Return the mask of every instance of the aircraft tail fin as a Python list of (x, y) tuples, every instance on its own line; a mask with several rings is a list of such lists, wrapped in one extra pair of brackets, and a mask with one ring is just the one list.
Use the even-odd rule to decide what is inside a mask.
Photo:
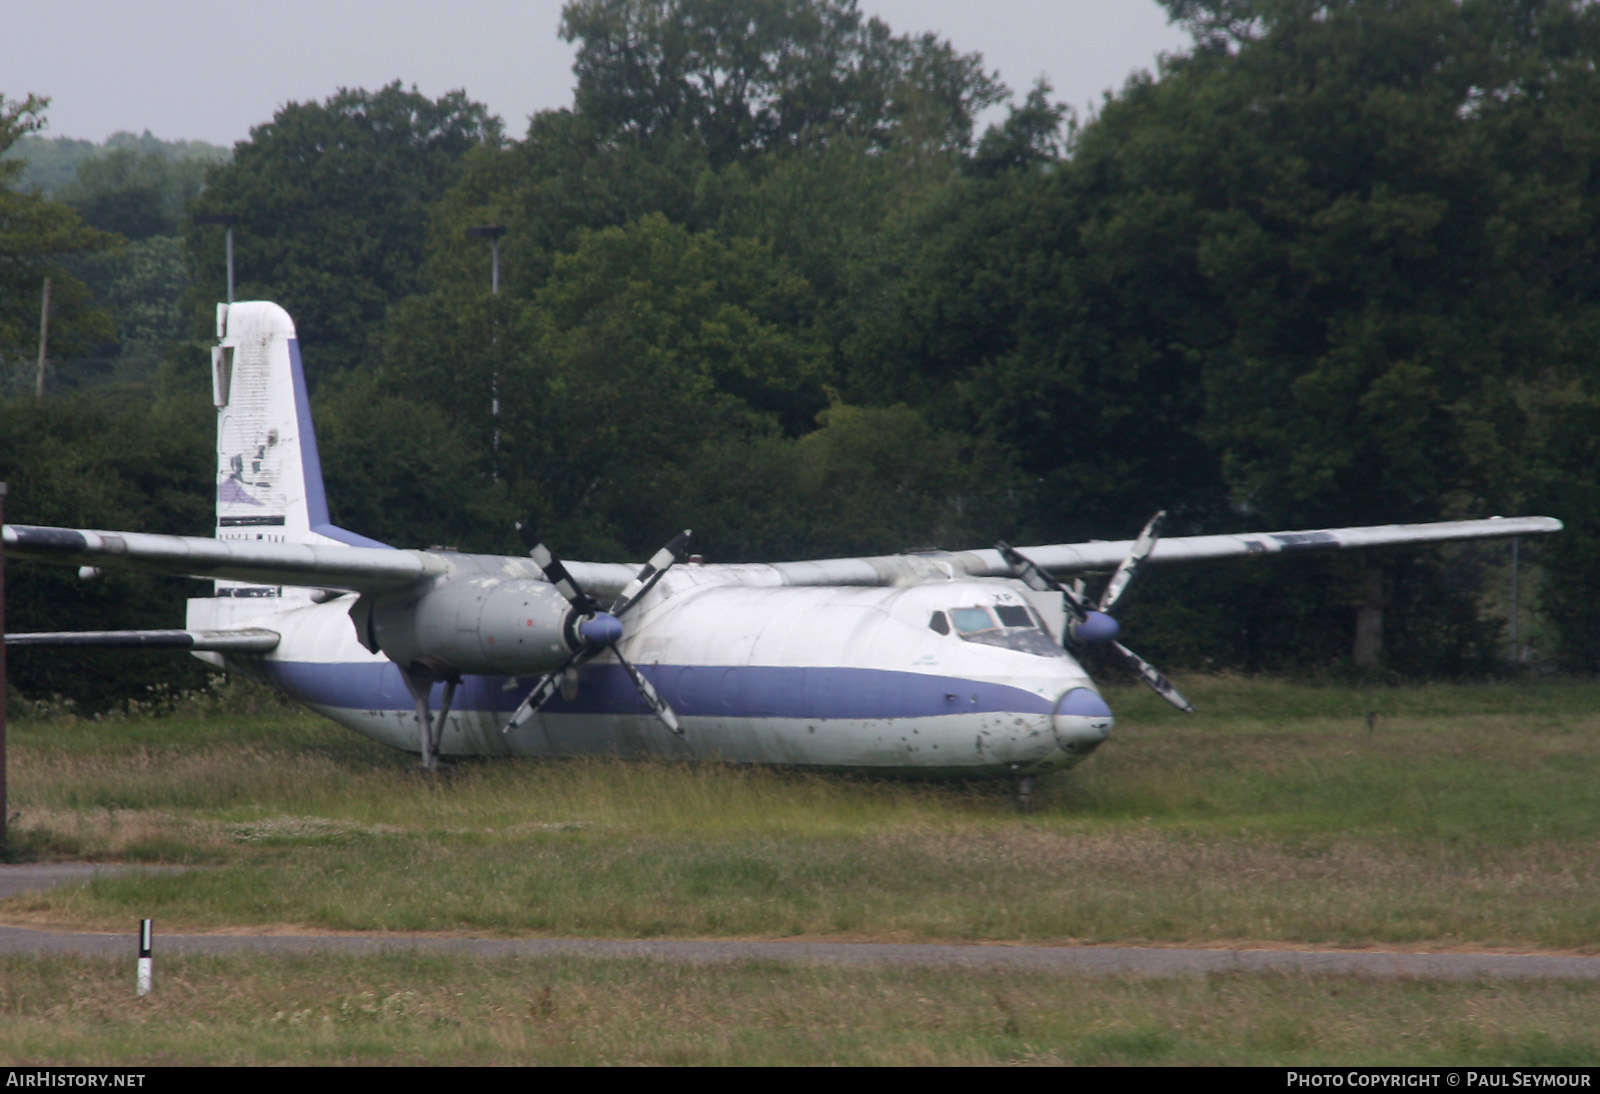
[(213, 351), (213, 392), (218, 414), (217, 441), (216, 534), (217, 539), (379, 547), (387, 545), (333, 526), (329, 518), (320, 461), (294, 322), (285, 310), (272, 302), (252, 301), (217, 305), (218, 344)]

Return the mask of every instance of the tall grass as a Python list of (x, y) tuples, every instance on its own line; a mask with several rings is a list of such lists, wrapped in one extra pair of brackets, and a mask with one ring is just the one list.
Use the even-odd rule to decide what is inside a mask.
[(178, 877), (118, 878), (0, 903), (0, 919), (114, 928), (155, 914), (168, 930), (261, 927), (605, 936), (817, 936), (841, 938), (1443, 946), (1600, 949), (1600, 732), (1600, 686), (1570, 683), (1363, 689), (1222, 678), (1184, 682), (1202, 713), (1187, 719), (1139, 691), (1111, 695), (1120, 722), (1109, 743), (1077, 770), (1041, 780), (1037, 813), (1017, 815), (1008, 783), (907, 782), (722, 765), (585, 760), (465, 762), (446, 780), (418, 776), (413, 760), (312, 718), (266, 709), (242, 716), (217, 709), (98, 724), (59, 718), (20, 723), (12, 733), (13, 855), (208, 865)]
[(1228, 974), (1172, 981), (949, 969), (831, 967), (755, 961), (696, 966), (659, 961), (563, 957), (480, 960), (407, 953), (380, 957), (179, 958), (158, 961), (154, 994), (135, 997), (129, 964), (69, 958), (0, 958), (0, 1059), (27, 1064), (656, 1064), (965, 1064), (1592, 1065), (1600, 1053), (1598, 984), (1546, 982), (1439, 983)]

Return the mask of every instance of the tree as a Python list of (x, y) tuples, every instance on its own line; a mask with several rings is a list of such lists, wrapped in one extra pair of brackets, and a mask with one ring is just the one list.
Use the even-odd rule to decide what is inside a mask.
[[(463, 158), (472, 149), (500, 141), (500, 122), (458, 90), (433, 101), (397, 82), (376, 92), (344, 89), (322, 103), (290, 103), (236, 147), (232, 162), (210, 168), (196, 212), (237, 214), (236, 259), (241, 295), (273, 299), (289, 309), (306, 344), (317, 348), (307, 359), (312, 375), (349, 368), (363, 360), (389, 305), (425, 288), (426, 228), (432, 206), (459, 177)], [(197, 290), (190, 296), (195, 311), (209, 324), (213, 301), (225, 298), (220, 228), (186, 228), (186, 247)]]
[(119, 145), (79, 164), (71, 182), (58, 188), (55, 197), (73, 206), (88, 224), (123, 235), (130, 240), (141, 241), (156, 235), (175, 235), (182, 229), (184, 209), (199, 195), (206, 166), (205, 160), (173, 158), (163, 147), (142, 152), (130, 144)]
[(575, 111), (596, 121), (613, 140), (649, 141), (691, 133), (704, 143), (716, 164), (756, 152), (799, 148), (850, 135), (882, 149), (907, 138), (938, 148), (965, 150), (970, 142), (974, 115), (1005, 96), (1005, 88), (983, 71), (978, 54), (960, 54), (934, 35), (894, 36), (881, 20), (861, 18), (854, 0), (570, 0), (563, 8), (562, 37), (577, 44)]
[(1183, 260), (1171, 237), (1104, 247), (1095, 228), (1105, 199), (1074, 163), (1023, 156), (1018, 162), (953, 180), (918, 215), (897, 226), (893, 242), (881, 246), (899, 268), (876, 296), (856, 305), (864, 312), (844, 348), (848, 398), (877, 404), (909, 402), (940, 428), (982, 438), (1008, 452), (1029, 485), (1016, 501), (1007, 534), (1035, 541), (1132, 535), (1156, 509), (1173, 509), (1180, 525), (1214, 515), (1222, 494), (1215, 454), (1196, 431), (1206, 395), (1189, 344), (1215, 334), (1188, 278), (1174, 276)]
[[(825, 404), (826, 358), (809, 330), (810, 287), (758, 242), (687, 231), (656, 214), (629, 225), (586, 234), (573, 254), (558, 257), (549, 280), (531, 299), (418, 297), (397, 310), (385, 344), (383, 378), (394, 388), (422, 393), (472, 441), (484, 479), (497, 471), (519, 508), (567, 552), (604, 557), (656, 547), (680, 517), (669, 485), (672, 467), (689, 465), (706, 444), (805, 431)], [(486, 414), (496, 380), (502, 412), (497, 420)], [(492, 462), (492, 433), (498, 429), (499, 449)]]
[[(214, 412), (207, 392), (160, 400), (136, 389), (121, 389), (111, 398), (102, 390), (66, 394), (39, 402), (29, 397), (0, 400), (0, 480), (10, 484), (5, 516), (12, 522), (58, 526), (147, 530), (207, 536), (213, 525)], [(185, 596), (201, 595), (197, 582), (112, 573), (88, 582), (68, 568), (12, 565), (6, 570), (7, 626), (15, 632), (183, 627)], [(21, 649), (7, 652), (9, 682), (23, 695), (37, 700), (59, 695), (99, 710), (119, 699), (147, 698), (150, 688), (182, 690), (202, 686), (206, 672), (195, 659), (160, 652)]]
[[(85, 227), (71, 207), (14, 188), (24, 165), (21, 160), (0, 158), (0, 365), (7, 372), (29, 367), (37, 353), (41, 294), (46, 277), (51, 281), (51, 322), (48, 341), (56, 356), (74, 353), (95, 340), (109, 338), (113, 332), (108, 314), (90, 303), (87, 287), (68, 265), (72, 257), (111, 247), (118, 240), (116, 236)], [(13, 146), (19, 138), (43, 126), (48, 100), (30, 94), (25, 100), (8, 102), (0, 94), (0, 155)]]
[(96, 299), (108, 310), (116, 326), (115, 354), (109, 358), (112, 375), (120, 379), (149, 378), (171, 344), (184, 341), (191, 332), (180, 301), (190, 285), (181, 241), (176, 235), (159, 235), (93, 256), (79, 266)]
[(119, 130), (101, 143), (64, 137), (46, 138), (34, 135), (23, 136), (8, 154), (26, 161), (19, 185), (21, 189), (40, 190), (47, 198), (60, 199), (60, 190), (73, 185), (78, 169), (90, 161), (101, 160), (110, 154), (126, 151), (141, 159), (156, 153), (173, 165), (226, 161), (230, 154), (228, 149), (201, 141), (161, 140), (146, 130), (141, 135)]
[[(1178, 257), (1174, 276), (1215, 317), (1220, 337), (1186, 344), (1206, 380), (1205, 436), (1223, 450), (1232, 498), (1240, 513), (1271, 524), (1313, 525), (1426, 519), (1454, 511), (1512, 510), (1525, 495), (1517, 479), (1534, 442), (1529, 408), (1595, 356), (1594, 193), (1592, 162), (1596, 133), (1594, 57), (1600, 49), (1600, 12), (1586, 4), (1435, 0), (1398, 5), (1370, 0), (1174, 0), (1167, 6), (1198, 34), (1195, 52), (1170, 62), (1160, 80), (1111, 103), (1079, 143), (1074, 170), (1098, 173), (1108, 197), (1096, 230), (1119, 249), (1160, 241)], [(1405, 599), (1380, 555), (1336, 570), (1359, 607), (1357, 659), (1375, 660), (1382, 606)]]

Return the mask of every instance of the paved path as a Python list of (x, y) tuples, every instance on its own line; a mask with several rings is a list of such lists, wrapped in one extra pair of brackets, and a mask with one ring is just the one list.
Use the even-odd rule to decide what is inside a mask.
[[(572, 954), (611, 957), (645, 957), (697, 963), (776, 960), (848, 965), (916, 965), (1158, 977), (1191, 976), (1230, 971), (1426, 979), (1458, 979), (1518, 977), (1600, 979), (1600, 957), (1520, 954), (1341, 952), (1231, 949), (1225, 950), (1085, 946), (1000, 946), (764, 941), (469, 939), (426, 936), (162, 935), (157, 924), (156, 953), (218, 955), (266, 953), (295, 954), (319, 953), (372, 954), (417, 950), (488, 957)], [(65, 954), (133, 958), (138, 950), (134, 923), (125, 934), (75, 933), (0, 927), (0, 953)], [(51, 885), (84, 881), (96, 874), (165, 868), (54, 864), (0, 867), (0, 898)]]
[(61, 885), (88, 881), (97, 874), (108, 876), (130, 873), (160, 874), (185, 872), (188, 868), (180, 866), (151, 866), (108, 864), (104, 865), (77, 863), (38, 864), (0, 865), (0, 899), (17, 896), (25, 892)]

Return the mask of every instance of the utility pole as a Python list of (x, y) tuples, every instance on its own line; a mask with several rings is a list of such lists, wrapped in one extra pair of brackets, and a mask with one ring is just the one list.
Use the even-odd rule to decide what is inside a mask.
[(44, 278), (41, 305), (39, 346), (36, 383), (36, 399), (43, 400), (45, 385), (48, 335), (48, 323), (51, 289), (51, 280), (48, 276)]

